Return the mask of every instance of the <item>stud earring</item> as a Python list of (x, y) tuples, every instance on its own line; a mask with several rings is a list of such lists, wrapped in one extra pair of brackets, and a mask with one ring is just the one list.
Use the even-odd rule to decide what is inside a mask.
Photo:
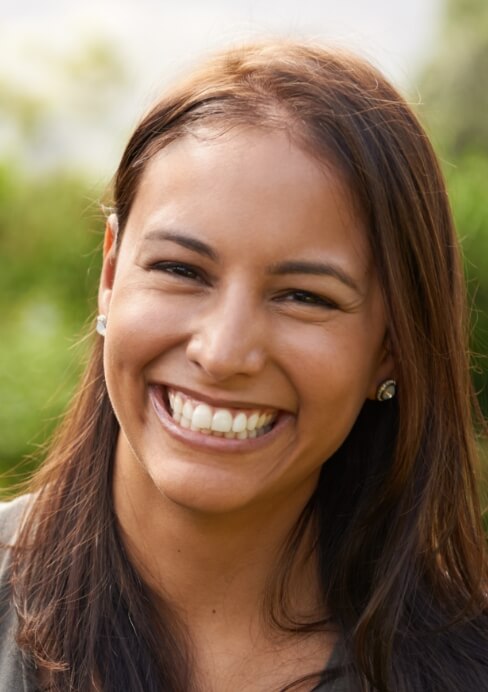
[(96, 332), (103, 337), (104, 337), (106, 333), (107, 319), (105, 315), (101, 314), (97, 316), (96, 321)]
[(392, 379), (388, 379), (381, 383), (378, 388), (376, 394), (376, 399), (382, 402), (387, 401), (391, 399), (395, 396), (396, 392), (397, 384), (396, 380)]

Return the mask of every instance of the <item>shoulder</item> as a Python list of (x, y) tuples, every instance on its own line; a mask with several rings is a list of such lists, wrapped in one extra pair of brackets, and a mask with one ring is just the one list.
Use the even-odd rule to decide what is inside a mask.
[(22, 495), (15, 499), (5, 502), (0, 502), (0, 587), (2, 593), (9, 581), (10, 554), (23, 518), (23, 517), (33, 501), (33, 495)]
[(25, 495), (7, 502), (0, 502), (0, 692), (11, 692), (32, 689), (27, 678), (28, 673), (16, 643), (17, 617), (13, 606), (10, 582), (10, 548), (15, 542), (16, 536), (24, 515), (33, 501), (33, 495)]
[(23, 516), (33, 500), (33, 495), (28, 494), (21, 496), (9, 501), (4, 502), (0, 502), (0, 545), (10, 544), (14, 541)]

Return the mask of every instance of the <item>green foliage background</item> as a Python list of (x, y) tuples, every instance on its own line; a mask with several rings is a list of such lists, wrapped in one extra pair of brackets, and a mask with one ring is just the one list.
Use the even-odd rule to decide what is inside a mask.
[[(61, 153), (56, 164), (38, 162), (39, 154), (51, 140), (50, 133), (57, 125), (48, 93), (44, 97), (34, 88), (34, 94), (0, 78), (0, 123), (11, 127), (10, 145), (0, 157), (0, 349), (0, 485), (16, 483), (37, 464), (42, 455), (42, 449), (63, 412), (79, 378), (88, 344), (96, 311), (96, 290), (101, 261), (101, 245), (104, 228), (104, 214), (100, 205), (108, 182), (94, 184), (91, 175), (70, 165), (70, 156)], [(130, 94), (130, 72), (116, 48), (107, 41), (93, 36), (81, 46), (76, 45), (63, 61), (52, 62), (51, 54), (39, 55), (39, 61), (46, 60), (55, 77), (66, 120), (83, 128), (97, 123), (101, 126)]]
[(430, 62), (425, 68), (419, 85), (423, 104), (419, 109), (420, 115), (432, 137), (443, 164), (457, 227), (465, 258), (465, 268), (472, 308), (473, 378), (485, 416), (488, 414), (488, 186), (488, 4), (485, 0), (446, 0), (443, 23), (440, 28), (440, 39)]
[(83, 351), (79, 336), (87, 316), (95, 310), (94, 296), (99, 264), (100, 231), (104, 228), (97, 202), (99, 191), (92, 189), (82, 178), (60, 172), (37, 178), (29, 178), (5, 163), (0, 168), (0, 223), (1, 235), (0, 309), (2, 316), (0, 327), (0, 469), (11, 469), (48, 437), (57, 417), (63, 409), (78, 377)]
[[(30, 457), (48, 437), (67, 402), (80, 373), (87, 339), (81, 339), (95, 313), (95, 299), (104, 221), (99, 202), (105, 191), (89, 182), (81, 173), (63, 168), (35, 174), (16, 164), (12, 153), (0, 160), (0, 373), (0, 471), (8, 471), (2, 484), (18, 480), (20, 472), (28, 470), (37, 462)], [(473, 350), (476, 354), (474, 377), (484, 411), (488, 415), (488, 365), (485, 359), (488, 341), (488, 119), (488, 91), (485, 86), (488, 70), (488, 4), (483, 0), (448, 0), (438, 45), (419, 80), (423, 104), (419, 106), (419, 112), (443, 161), (456, 219), (465, 254), (469, 289), (473, 304)], [(85, 75), (89, 87), (95, 86), (98, 95), (106, 80), (113, 96), (115, 80), (128, 98), (121, 62), (109, 54), (92, 48), (88, 60), (75, 62), (77, 81)], [(37, 124), (45, 114), (42, 104), (12, 91), (11, 86), (0, 83), (0, 115), (17, 119), (27, 140), (38, 135)], [(103, 103), (97, 95), (96, 112), (103, 118)], [(93, 110), (93, 97), (78, 100)]]

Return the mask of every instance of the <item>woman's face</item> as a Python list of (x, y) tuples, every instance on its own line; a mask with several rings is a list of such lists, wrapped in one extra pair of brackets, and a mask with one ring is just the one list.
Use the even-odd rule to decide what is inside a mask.
[(373, 397), (378, 383), (392, 372), (385, 346), (385, 320), (381, 295), (362, 223), (339, 176), (320, 167), (315, 160), (291, 143), (285, 133), (244, 129), (220, 136), (200, 139), (189, 135), (172, 143), (148, 162), (115, 259), (113, 245), (106, 256), (100, 292), (100, 310), (108, 319), (105, 347), (105, 368), (108, 391), (121, 427), (115, 470), (141, 498), (163, 497), (179, 505), (206, 512), (223, 512), (279, 502), (302, 505), (314, 490), (321, 466), (345, 440), (366, 398)]

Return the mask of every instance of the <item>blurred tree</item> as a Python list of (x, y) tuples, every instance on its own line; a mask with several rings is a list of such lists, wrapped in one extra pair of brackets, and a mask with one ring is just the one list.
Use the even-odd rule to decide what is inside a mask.
[(11, 165), (0, 167), (0, 309), (2, 316), (0, 330), (0, 471), (11, 468), (46, 439), (54, 425), (54, 418), (61, 413), (77, 380), (83, 356), (82, 347), (74, 348), (83, 324), (95, 306), (96, 279), (99, 269), (98, 249), (103, 227), (102, 214), (96, 201), (98, 195), (80, 178), (62, 173), (32, 179), (19, 172), (15, 173)]
[(34, 94), (25, 93), (26, 91), (10, 81), (3, 79), (0, 82), (0, 112), (3, 118), (9, 120), (21, 134), (29, 139), (33, 137), (44, 115), (47, 103)]
[(420, 84), (423, 104), (422, 117), (426, 121), (443, 161), (455, 217), (465, 255), (468, 284), (473, 306), (473, 325), (472, 348), (475, 355), (474, 380), (484, 412), (488, 414), (488, 254), (488, 116), (488, 2), (484, 0), (447, 0), (438, 46), (429, 65), (425, 68)]
[(456, 159), (460, 156), (471, 153), (477, 154), (480, 150), (488, 155), (488, 2), (484, 0), (447, 0), (439, 44), (432, 60), (425, 70), (422, 79), (422, 101), (427, 104), (428, 114), (437, 137), (449, 155)]
[[(16, 465), (45, 442), (68, 401), (81, 369), (84, 352), (83, 344), (77, 345), (85, 323), (95, 312), (95, 300), (100, 262), (100, 244), (104, 223), (99, 203), (103, 186), (90, 184), (67, 151), (60, 147), (52, 158), (42, 158), (42, 151), (53, 148), (59, 121), (51, 89), (40, 90), (36, 84), (23, 88), (3, 77), (0, 81), (0, 118), (7, 145), (0, 157), (0, 337), (0, 472), (8, 469), (11, 481), (17, 480)], [(35, 52), (39, 62), (52, 63), (47, 67), (64, 99), (59, 99), (65, 121), (76, 124), (62, 131), (64, 136), (75, 138), (80, 135), (75, 125), (81, 121), (111, 124), (113, 112), (127, 95), (130, 82), (122, 60), (107, 41), (95, 38), (82, 45), (74, 45), (72, 53), (57, 62), (51, 53)], [(31, 463), (22, 463), (22, 469), (28, 471)]]
[[(59, 55), (48, 43), (36, 44), (25, 50), (21, 60), (27, 63), (26, 71), (32, 77), (22, 82), (16, 78), (16, 72), (6, 70), (0, 64), (0, 159), (8, 158), (35, 172), (58, 167), (69, 168), (70, 157), (74, 167), (80, 167), (80, 161), (93, 172), (99, 163), (98, 149), (104, 149), (103, 145), (113, 141), (118, 131), (122, 140), (125, 135), (123, 114), (134, 76), (116, 46), (105, 37), (97, 35), (79, 38), (71, 44), (69, 53)], [(89, 140), (97, 145), (87, 148)]]

